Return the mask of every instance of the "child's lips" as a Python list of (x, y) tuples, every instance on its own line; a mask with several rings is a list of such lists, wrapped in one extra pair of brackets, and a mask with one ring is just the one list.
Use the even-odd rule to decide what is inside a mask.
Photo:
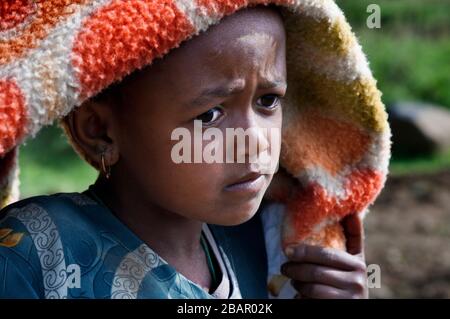
[(238, 179), (233, 183), (226, 186), (225, 191), (238, 194), (238, 193), (249, 194), (258, 194), (264, 186), (266, 178), (265, 179), (266, 175), (259, 173), (255, 172), (251, 172)]

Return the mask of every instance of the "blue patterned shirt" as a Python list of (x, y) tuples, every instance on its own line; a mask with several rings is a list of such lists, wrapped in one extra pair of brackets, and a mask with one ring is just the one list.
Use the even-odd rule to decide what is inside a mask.
[(206, 234), (210, 244), (215, 249), (216, 257), (220, 261), (224, 286), (218, 285), (222, 290), (222, 295), (217, 292), (211, 294), (178, 272), (133, 233), (103, 205), (93, 199), (87, 190), (81, 193), (61, 193), (45, 196), (36, 196), (13, 203), (0, 211), (0, 298), (101, 298), (114, 299), (155, 298), (241, 298), (238, 282), (226, 253), (214, 240), (212, 233)]

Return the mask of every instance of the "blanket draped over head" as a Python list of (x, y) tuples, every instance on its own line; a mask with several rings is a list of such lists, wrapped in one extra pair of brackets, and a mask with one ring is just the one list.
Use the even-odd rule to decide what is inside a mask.
[(295, 182), (289, 191), (275, 190), (273, 196), (287, 206), (282, 232), (283, 246), (300, 242), (345, 249), (345, 237), (339, 222), (348, 214), (361, 213), (375, 200), (385, 182), (390, 154), (390, 131), (384, 106), (364, 54), (342, 12), (332, 0), (100, 0), (11, 0), (0, 3), (0, 208), (19, 199), (18, 148), (28, 137), (33, 137), (42, 127), (62, 118), (85, 101), (132, 72), (151, 64), (153, 60), (163, 56), (183, 42), (201, 33), (228, 15), (247, 7), (272, 4), (280, 7), (287, 34), (287, 64), (288, 88), (283, 113), (282, 143), (280, 166)]

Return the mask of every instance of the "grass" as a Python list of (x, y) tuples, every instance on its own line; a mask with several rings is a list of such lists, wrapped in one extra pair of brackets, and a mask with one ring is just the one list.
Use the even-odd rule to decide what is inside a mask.
[(392, 33), (403, 34), (407, 32), (421, 35), (425, 37), (447, 37), (450, 35), (448, 14), (450, 11), (450, 0), (336, 0), (336, 2), (345, 14), (352, 26), (355, 30), (366, 29), (366, 21), (369, 14), (367, 8), (369, 4), (375, 4), (379, 5), (381, 12), (381, 28), (375, 32), (385, 33), (387, 32)]
[(20, 175), (21, 184), (20, 187), (22, 198), (42, 194), (49, 194), (57, 192), (77, 192), (86, 189), (88, 185), (95, 181), (98, 172), (81, 159), (72, 149), (59, 127), (55, 126), (50, 126), (41, 130), (36, 138), (21, 146), (19, 160), (21, 170)]
[[(350, 0), (338, 0), (337, 2), (343, 10), (369, 59), (371, 68), (382, 92), (384, 101), (387, 105), (400, 100), (413, 100), (430, 102), (450, 108), (450, 25), (448, 15), (450, 11), (450, 0)], [(372, 3), (379, 4), (381, 12), (381, 29), (369, 29), (366, 25), (366, 20), (369, 14), (366, 10), (367, 6)]]
[(427, 157), (409, 158), (397, 158), (393, 157), (390, 164), (390, 174), (395, 175), (405, 175), (413, 173), (433, 173), (441, 171), (450, 169), (450, 149), (449, 151)]
[(450, 108), (450, 39), (437, 39), (433, 40), (409, 34), (399, 38), (394, 35), (381, 35), (365, 31), (360, 33), (361, 43), (365, 50), (375, 77), (378, 81), (379, 88), (383, 93), (383, 100), (388, 105), (396, 101), (405, 100), (411, 100), (424, 101)]

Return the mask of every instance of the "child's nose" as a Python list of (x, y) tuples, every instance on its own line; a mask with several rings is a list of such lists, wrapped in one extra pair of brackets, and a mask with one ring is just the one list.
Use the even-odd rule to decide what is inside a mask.
[(264, 153), (269, 151), (270, 143), (268, 137), (268, 129), (262, 127), (249, 125), (244, 127), (239, 128), (235, 131), (237, 136), (235, 137), (233, 142), (235, 158), (234, 157), (234, 162), (241, 163), (256, 163), (260, 161), (260, 156)]

